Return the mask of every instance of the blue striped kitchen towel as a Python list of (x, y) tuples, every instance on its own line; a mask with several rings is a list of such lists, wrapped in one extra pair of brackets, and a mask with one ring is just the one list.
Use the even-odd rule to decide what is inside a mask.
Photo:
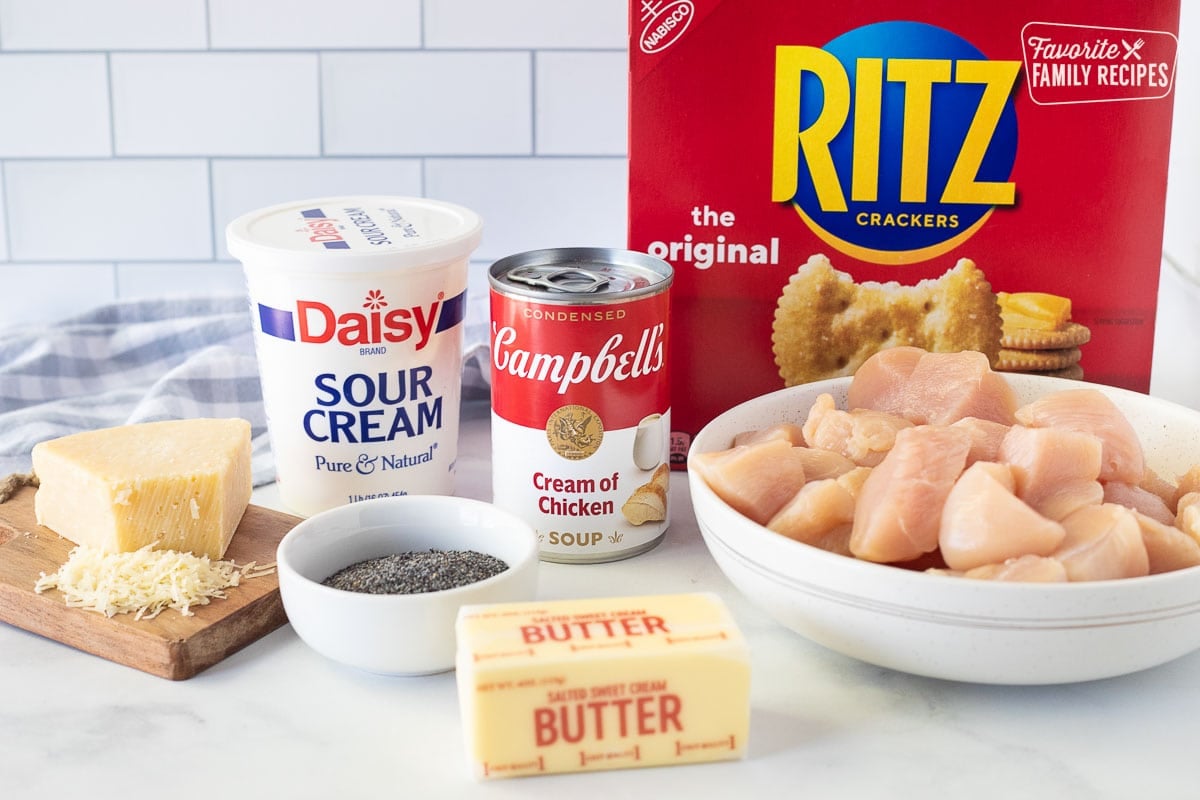
[(193, 417), (242, 417), (252, 424), (254, 483), (260, 486), (274, 477), (253, 343), (249, 309), (245, 297), (125, 301), (107, 305), (64, 321), (0, 331), (0, 476), (30, 470), (30, 451), (37, 442), (81, 431), (137, 422)]

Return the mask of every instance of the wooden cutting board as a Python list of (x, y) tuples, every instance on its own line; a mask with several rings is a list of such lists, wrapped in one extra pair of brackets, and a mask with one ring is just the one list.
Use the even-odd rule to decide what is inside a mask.
[[(185, 616), (169, 608), (151, 620), (134, 620), (132, 613), (109, 617), (97, 612), (67, 607), (57, 589), (36, 594), (33, 587), (42, 573), (53, 573), (66, 561), (74, 543), (35, 523), (33, 487), (23, 487), (0, 507), (0, 620), (104, 658), (171, 680), (187, 679), (286, 623), (276, 574), (251, 579), (226, 591), (229, 596), (192, 609), (194, 616)], [(277, 544), (300, 518), (250, 504), (224, 558), (242, 564), (253, 560), (260, 564), (274, 563)]]

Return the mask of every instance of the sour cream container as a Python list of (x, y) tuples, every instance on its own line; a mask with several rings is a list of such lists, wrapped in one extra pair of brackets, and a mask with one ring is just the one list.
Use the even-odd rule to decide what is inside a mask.
[(229, 251), (243, 263), (255, 329), (255, 344), (281, 502), (297, 514), (307, 516), (342, 504), (384, 496), (453, 493), (460, 407), (463, 336), (468, 260), (482, 237), (480, 216), (464, 207), (428, 199), (380, 196), (349, 196), (291, 202), (251, 212), (231, 222), (226, 231)]

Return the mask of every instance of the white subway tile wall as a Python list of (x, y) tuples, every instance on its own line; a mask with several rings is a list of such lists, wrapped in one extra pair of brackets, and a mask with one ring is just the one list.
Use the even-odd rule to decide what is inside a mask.
[(580, 245), (623, 246), (626, 232), (627, 0), (358, 0), (350, 7), (300, 0), (0, 0), (0, 272), (8, 291), (0, 293), (0, 327), (55, 321), (116, 299), (244, 293), (241, 269), (225, 249), (224, 227), (243, 211), (300, 198), (359, 193), (388, 193), (439, 198), (467, 205), (485, 218), (485, 237), (472, 262), (471, 288), (485, 292), (487, 265), (505, 254), (536, 247)]
[(109, 55), (115, 154), (119, 156), (232, 155), (320, 156), (318, 55), (309, 53), (279, 53), (263, 56), (256, 53), (114, 53)]

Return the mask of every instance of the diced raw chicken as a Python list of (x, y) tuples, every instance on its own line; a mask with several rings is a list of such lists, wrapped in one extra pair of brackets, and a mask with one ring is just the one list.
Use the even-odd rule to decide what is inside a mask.
[(852, 460), (838, 453), (828, 450), (810, 447), (797, 447), (798, 455), (804, 463), (805, 481), (812, 481), (835, 478), (859, 467)]
[(1033, 555), (1026, 555), (1010, 559), (1000, 563), (985, 565), (964, 571), (946, 570), (929, 570), (935, 573), (977, 579), (1016, 582), (1066, 582), (1068, 578), (1065, 567), (1055, 558)]
[(1098, 478), (1103, 482), (1116, 480), (1137, 485), (1144, 473), (1144, 459), (1142, 447), (1132, 426), (1112, 400), (1095, 388), (1065, 390), (1046, 395), (1016, 410), (1017, 421), (1026, 426), (1041, 428), (1052, 427), (1092, 434), (1101, 441), (1103, 447), (1101, 470)]
[(1193, 539), (1200, 543), (1200, 491), (1193, 491), (1182, 495), (1179, 499), (1176, 510), (1176, 526)]
[(986, 355), (976, 351), (937, 353), (918, 351), (915, 363), (912, 348), (889, 348), (874, 355), (856, 371), (848, 391), (847, 408), (880, 411), (899, 416), (917, 424), (950, 424), (965, 417), (974, 417), (1012, 425), (1018, 403), (1015, 393), (1003, 375), (993, 371)]
[(1149, 558), (1135, 511), (1113, 504), (1083, 506), (1062, 521), (1067, 533), (1063, 543), (1053, 556), (1063, 564), (1071, 581), (1102, 580), (1144, 576), (1149, 574)]
[(794, 446), (806, 446), (801, 427), (793, 423), (781, 423), (760, 429), (745, 431), (736, 435), (733, 441), (733, 446), (751, 444), (761, 441), (772, 439), (784, 439)]
[(1000, 423), (975, 417), (966, 417), (952, 423), (952, 427), (961, 428), (971, 436), (971, 446), (967, 460), (968, 466), (978, 461), (985, 461), (994, 462), (999, 460), (999, 453), (1000, 445), (1011, 426)]
[(1171, 525), (1166, 525), (1151, 517), (1135, 511), (1141, 530), (1143, 542), (1147, 552), (1150, 575), (1200, 565), (1200, 544), (1181, 530)]
[(767, 524), (768, 528), (790, 538), (842, 555), (850, 556), (849, 540), (857, 495), (871, 468), (856, 467), (851, 471), (837, 478), (828, 478), (808, 482)]
[(907, 391), (905, 387), (922, 356), (927, 352), (921, 348), (910, 346), (899, 346), (883, 350), (867, 358), (855, 371), (848, 392), (849, 407), (877, 409), (901, 405)]
[(1138, 486), (1158, 496), (1173, 515), (1177, 501), (1177, 486), (1157, 474), (1154, 470), (1147, 466), (1144, 471), (1142, 478), (1139, 482)]
[(805, 484), (805, 457), (784, 439), (772, 439), (749, 445), (743, 445), (716, 452), (697, 454), (693, 460), (693, 465), (708, 485), (722, 500), (739, 512), (760, 524), (766, 524)]
[(897, 430), (912, 427), (912, 423), (890, 414), (865, 410), (851, 412), (837, 409), (831, 395), (823, 394), (816, 398), (803, 425), (803, 434), (809, 446), (832, 451), (849, 459), (859, 466), (876, 466), (894, 445)]
[(1165, 525), (1174, 526), (1174, 514), (1161, 497), (1143, 488), (1118, 481), (1111, 481), (1103, 485), (1104, 493), (1104, 502), (1116, 503), (1133, 509)]
[(1178, 508), (1179, 503), (1182, 497), (1187, 494), (1200, 492), (1200, 465), (1195, 465), (1188, 470), (1184, 475), (1180, 476), (1174, 495), (1174, 501), (1172, 504), (1175, 508), (1176, 513), (1179, 513)]
[(1015, 482), (1012, 469), (1007, 465), (988, 462), (977, 462), (965, 470), (948, 494), (941, 515), (938, 543), (943, 557), (950, 568), (957, 570), (969, 570), (991, 564), (997, 564), (1026, 555), (1048, 556), (1058, 548), (1066, 535), (1062, 525), (1039, 514), (1014, 494)]
[(1099, 504), (1103, 501), (1104, 489), (1097, 480), (1100, 472), (1103, 444), (1095, 436), (1077, 431), (1054, 428), (1035, 428), (1014, 424), (1001, 442), (998, 460), (1011, 466), (1016, 483), (1016, 495), (1042, 516), (1059, 521), (1083, 506)]
[(876, 562), (894, 562), (914, 559), (936, 548), (941, 514), (947, 495), (963, 470), (971, 439), (964, 431), (945, 426), (926, 425), (902, 429), (896, 433), (894, 446), (866, 479), (858, 498), (850, 543), (851, 552), (857, 557)]

